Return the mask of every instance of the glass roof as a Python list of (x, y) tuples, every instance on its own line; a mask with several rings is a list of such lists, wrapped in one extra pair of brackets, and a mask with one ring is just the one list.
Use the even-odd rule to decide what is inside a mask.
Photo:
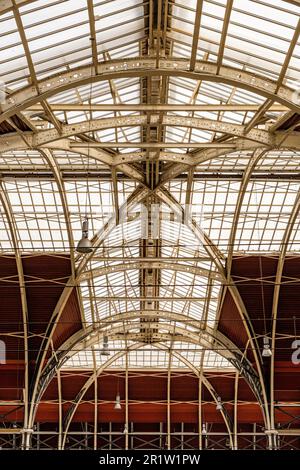
[[(203, 361), (207, 369), (220, 370), (233, 368), (227, 360), (211, 350), (205, 351), (193, 344), (180, 342), (166, 342), (163, 346), (157, 347), (153, 345), (141, 346), (128, 352), (126, 360), (126, 353), (119, 357), (118, 353), (123, 352), (127, 346), (134, 348), (135, 344), (131, 342), (127, 343), (120, 341), (112, 341), (109, 345), (109, 360), (115, 356), (116, 358), (109, 367), (113, 369), (125, 369), (127, 360), (130, 369), (141, 369), (145, 368), (154, 369), (168, 369), (170, 360), (172, 369), (188, 369), (188, 364), (183, 361), (187, 361), (199, 370)], [(77, 369), (86, 368), (90, 368), (92, 363), (97, 368), (105, 365), (105, 363), (108, 359), (108, 356), (101, 355), (102, 346), (99, 344), (90, 349), (86, 349), (75, 355), (66, 362), (64, 366), (67, 370), (71, 367)], [(171, 359), (168, 349), (172, 345), (172, 350)]]
[[(5, 93), (0, 126), (0, 249), (3, 256), (19, 250), (27, 255), (43, 252), (73, 253), (81, 236), (82, 222), (88, 216), (90, 238), (94, 240), (116, 215), (117, 210), (132, 199), (138, 202), (122, 221), (107, 232), (86, 262), (75, 253), (74, 264), (80, 285), (81, 299), (86, 327), (126, 313), (142, 314), (151, 303), (150, 313), (160, 312), (153, 334), (162, 333), (162, 338), (137, 347), (127, 353), (129, 368), (174, 368), (188, 367), (178, 354), (197, 367), (212, 369), (232, 367), (217, 351), (187, 341), (186, 337), (172, 341), (164, 333), (176, 327), (184, 333), (192, 320), (216, 331), (223, 278), (210, 252), (217, 252), (222, 266), (234, 254), (279, 254), (297, 204), (299, 189), (299, 139), (300, 7), (291, 1), (275, 0), (178, 0), (163, 2), (142, 1), (35, 0), (0, 12), (0, 71)], [(162, 214), (154, 242), (144, 237), (137, 191), (147, 191), (142, 203), (160, 205)], [(92, 368), (105, 362), (100, 343), (71, 357), (64, 367)], [(287, 245), (288, 254), (299, 254), (299, 217), (297, 213)], [(135, 345), (134, 341), (110, 339), (110, 355)], [(136, 318), (124, 321), (128, 334), (143, 332), (144, 323)], [(177, 220), (179, 208), (192, 214), (193, 222), (185, 224)], [(125, 368), (125, 355), (111, 363), (111, 368)], [(169, 313), (182, 316), (184, 321), (168, 317)], [(170, 359), (168, 350), (171, 346), (174, 352)], [(258, 151), (263, 152), (251, 165)]]

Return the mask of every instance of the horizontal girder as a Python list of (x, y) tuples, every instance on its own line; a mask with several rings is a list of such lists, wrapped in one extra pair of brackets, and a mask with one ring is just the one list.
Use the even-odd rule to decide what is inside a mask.
[[(37, 147), (52, 141), (79, 134), (97, 131), (103, 129), (120, 127), (139, 126), (145, 126), (150, 125), (151, 127), (160, 125), (184, 127), (205, 130), (212, 132), (217, 132), (239, 137), (244, 137), (245, 126), (237, 124), (233, 124), (220, 121), (191, 117), (175, 116), (164, 115), (161, 120), (159, 114), (154, 114), (149, 117), (145, 115), (123, 116), (108, 118), (97, 119), (66, 125), (62, 125), (60, 134), (55, 128), (48, 130), (44, 130), (32, 135), (31, 146)], [(246, 138), (269, 146), (276, 146), (276, 139), (275, 134), (267, 131), (256, 129), (251, 129), (247, 134)], [(111, 142), (104, 142), (103, 146), (111, 145)], [(93, 142), (88, 144), (92, 147), (95, 143)], [(122, 146), (119, 141), (116, 146)], [(190, 143), (185, 146), (193, 146)], [(172, 143), (173, 147), (178, 144)], [(132, 145), (139, 146), (133, 142)], [(126, 146), (128, 142), (123, 143)], [(295, 141), (295, 145), (299, 143)], [(299, 139), (298, 133), (296, 136)]]
[(121, 263), (117, 265), (106, 266), (97, 268), (83, 272), (79, 277), (78, 281), (80, 282), (102, 276), (105, 276), (111, 273), (120, 272), (129, 270), (152, 269), (163, 269), (167, 270), (183, 272), (203, 277), (214, 279), (219, 281), (223, 280), (221, 276), (218, 272), (200, 267), (176, 262), (170, 262), (166, 259), (165, 261), (159, 261), (155, 259), (144, 261), (134, 261), (134, 259), (127, 263)]
[(12, 94), (2, 106), (2, 113), (0, 117), (0, 122), (21, 111), (37, 103), (63, 91), (90, 83), (106, 80), (112, 80), (124, 77), (159, 76), (181, 76), (198, 81), (222, 82), (238, 88), (243, 88), (257, 94), (278, 102), (300, 113), (300, 106), (296, 95), (293, 90), (283, 84), (278, 88), (276, 82), (250, 72), (223, 65), (219, 68), (216, 63), (200, 61), (196, 62), (194, 71), (189, 71), (190, 61), (186, 59), (160, 59), (158, 68), (155, 58), (136, 58), (111, 61), (107, 61), (103, 63), (98, 63), (96, 71), (93, 65), (84, 66), (49, 77), (38, 82), (38, 86), (31, 85), (24, 87)]

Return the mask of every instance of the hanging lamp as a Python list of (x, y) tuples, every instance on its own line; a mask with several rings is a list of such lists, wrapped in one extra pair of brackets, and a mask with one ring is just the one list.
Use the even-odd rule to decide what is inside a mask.
[(88, 237), (88, 220), (89, 219), (85, 218), (82, 225), (82, 237), (79, 241), (77, 245), (76, 251), (79, 253), (84, 254), (90, 253), (93, 251), (92, 246), (92, 244)]

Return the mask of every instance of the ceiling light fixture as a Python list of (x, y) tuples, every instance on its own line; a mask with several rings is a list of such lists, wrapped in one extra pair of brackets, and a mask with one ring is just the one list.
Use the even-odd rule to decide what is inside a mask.
[(272, 357), (272, 351), (270, 345), (270, 340), (268, 336), (267, 335), (267, 325), (265, 311), (264, 293), (263, 278), (263, 274), (262, 259), (260, 256), (259, 261), (260, 270), (261, 286), (262, 307), (263, 310), (264, 328), (265, 337), (264, 335), (263, 340), (263, 344), (262, 357), (268, 358), (267, 357)]
[(114, 407), (115, 410), (121, 410), (122, 406), (121, 408), (121, 401), (119, 393), (118, 395), (117, 393)]
[(108, 341), (108, 336), (104, 336), (103, 341), (103, 347), (101, 351), (101, 355), (104, 356), (109, 356), (110, 354), (109, 350), (107, 349), (109, 348)]
[(221, 402), (221, 397), (219, 396), (218, 395), (217, 400), (216, 410), (220, 411), (223, 409), (222, 400)]
[(263, 339), (263, 347), (262, 356), (265, 357), (271, 357), (272, 355), (272, 351), (270, 345), (270, 341), (268, 337), (266, 336), (264, 336)]
[(93, 251), (92, 246), (92, 244), (88, 237), (88, 220), (89, 219), (85, 218), (82, 225), (82, 237), (78, 243), (76, 250), (78, 253), (85, 254), (90, 253)]
[(88, 233), (88, 210), (89, 190), (89, 177), (90, 155), (90, 134), (91, 130), (92, 110), (92, 96), (93, 92), (92, 73), (92, 67), (91, 69), (91, 80), (89, 94), (89, 104), (90, 108), (89, 117), (89, 127), (88, 140), (87, 163), (87, 183), (85, 199), (85, 217), (82, 224), (82, 237), (79, 241), (77, 245), (76, 251), (81, 254), (90, 254), (93, 250), (92, 242), (89, 240)]

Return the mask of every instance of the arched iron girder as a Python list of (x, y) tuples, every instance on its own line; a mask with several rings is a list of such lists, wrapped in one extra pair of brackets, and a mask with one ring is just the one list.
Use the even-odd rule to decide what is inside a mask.
[[(2, 181), (0, 181), (0, 201), (4, 210), (10, 231), (11, 241), (14, 249), (19, 285), (21, 302), (24, 338), (24, 389), (24, 417), (23, 421), (25, 430), (28, 426), (29, 390), (29, 358), (28, 354), (29, 350), (28, 339), (28, 325), (29, 321), (28, 314), (28, 308), (26, 290), (24, 276), (23, 266), (19, 244), (16, 224), (11, 205), (6, 190), (4, 189)], [(24, 436), (22, 436), (22, 445), (24, 445)]]
[[(122, 154), (112, 155), (101, 149), (96, 149), (92, 146), (88, 149), (78, 143), (78, 147), (72, 147), (73, 141), (68, 140), (68, 138), (75, 135), (109, 128), (147, 125), (147, 116), (123, 116), (111, 118), (86, 121), (70, 125), (62, 125), (60, 134), (55, 128), (32, 133), (28, 132), (23, 134), (29, 147), (35, 149), (40, 148), (56, 148), (54, 143), (57, 142), (58, 148), (62, 148), (65, 150), (87, 154), (92, 158), (99, 159), (108, 165), (119, 165), (138, 160), (145, 157), (145, 152), (131, 152), (129, 156)], [(151, 117), (151, 125), (159, 124), (161, 125), (188, 127), (222, 133), (231, 136), (237, 137), (237, 139), (231, 141), (237, 150), (248, 149), (254, 146), (252, 142), (257, 146), (265, 146), (269, 148), (277, 148), (282, 144), (283, 134), (280, 132), (270, 132), (256, 129), (252, 129), (245, 138), (244, 133), (245, 126), (218, 121), (198, 118), (192, 118), (177, 116), (163, 116), (161, 124), (158, 114)], [(199, 157), (216, 153), (221, 154), (225, 152), (233, 152), (233, 149), (220, 148), (222, 149), (210, 149), (204, 150), (191, 154), (177, 154), (178, 159), (178, 163), (196, 165)], [(24, 140), (21, 135), (9, 134), (0, 140), (0, 151), (2, 152), (24, 148)], [(286, 136), (282, 147), (287, 148), (300, 149), (299, 137), (299, 133), (295, 132)], [(175, 158), (176, 154), (169, 152), (161, 152), (162, 157), (165, 153), (165, 159), (176, 162)], [(183, 156), (190, 158), (182, 159)], [(128, 157), (123, 160), (122, 157)]]
[(277, 82), (250, 72), (223, 65), (219, 68), (216, 63), (200, 61), (196, 62), (194, 71), (190, 71), (190, 61), (186, 59), (160, 59), (158, 68), (155, 58), (132, 58), (128, 59), (107, 61), (97, 64), (97, 74), (93, 64), (87, 65), (51, 76), (38, 82), (38, 87), (31, 85), (22, 88), (10, 95), (6, 103), (2, 105), (2, 112), (0, 116), (0, 122), (38, 102), (72, 88), (79, 87), (88, 83), (127, 77), (156, 76), (179, 76), (198, 81), (208, 81), (227, 84), (237, 88), (242, 88), (282, 104), (299, 113), (300, 109), (298, 99), (293, 90), (284, 85), (277, 87)]
[[(210, 278), (217, 280), (221, 282), (222, 278), (220, 274), (211, 270), (196, 266), (189, 265), (181, 263), (170, 262), (166, 257), (166, 261), (155, 261), (155, 259), (150, 261), (134, 261), (133, 257), (130, 262), (116, 264), (111, 266), (105, 266), (82, 272), (83, 273), (79, 275), (78, 282), (81, 282), (85, 280), (102, 276), (112, 273), (117, 272), (121, 272), (129, 270), (137, 270), (145, 268), (150, 269), (163, 269), (183, 272), (200, 276)], [(180, 258), (177, 260), (180, 261)]]
[[(65, 418), (64, 423), (63, 443), (62, 448), (64, 448), (68, 431), (73, 418), (78, 407), (85, 394), (93, 383), (101, 374), (105, 370), (117, 360), (131, 351), (141, 349), (145, 344), (135, 343), (123, 351), (117, 353), (98, 368), (96, 373), (96, 377), (93, 376), (89, 377), (81, 389), (76, 396), (76, 397), (68, 411)], [(220, 411), (230, 437), (231, 447), (233, 446), (232, 435), (232, 424), (229, 416), (224, 406)], [(218, 394), (212, 385), (206, 377), (202, 375), (202, 380), (205, 387), (206, 387), (216, 404), (218, 403)], [(199, 377), (199, 372), (188, 360), (184, 358), (177, 352), (176, 357), (184, 363), (194, 372), (197, 377)], [(170, 352), (169, 350), (164, 348), (161, 344), (157, 343), (152, 345), (164, 351)], [(171, 353), (175, 355), (174, 352)]]
[[(261, 371), (259, 359), (254, 348), (255, 341), (250, 332), (251, 324), (244, 305), (236, 287), (232, 284), (230, 291), (239, 311), (249, 337), (249, 341), (252, 347), (258, 370), (262, 393), (264, 400), (264, 408), (267, 416), (268, 410), (264, 383)], [(226, 283), (226, 277), (224, 267), (224, 260), (222, 255), (216, 247), (201, 230), (192, 219), (191, 227), (197, 237), (203, 244), (209, 256)], [(59, 319), (65, 304), (71, 292), (71, 287), (77, 280), (72, 278), (65, 288), (61, 296), (53, 315), (56, 317), (55, 325)], [(175, 211), (183, 214), (184, 212), (179, 203), (171, 196), (167, 190), (161, 190), (156, 191), (158, 197)], [(146, 188), (138, 188), (132, 196), (131, 203), (141, 202), (145, 198), (152, 192)], [(33, 392), (33, 396), (35, 396), (39, 387), (39, 382), (42, 371), (42, 364), (45, 363), (40, 361)], [(88, 261), (92, 258), (92, 254), (82, 258), (82, 261), (77, 270), (77, 276), (83, 271)], [(43, 357), (45, 358), (55, 327), (50, 323), (49, 331), (52, 330), (47, 339), (47, 347), (43, 349)], [(108, 234), (107, 230), (113, 229), (115, 225), (115, 221), (113, 218), (105, 227), (101, 232)], [(30, 416), (32, 422), (33, 416), (33, 408)], [(267, 426), (269, 429), (269, 421), (267, 421)], [(99, 241), (99, 237), (94, 242)]]
[(128, 176), (140, 182), (144, 182), (144, 175), (135, 168), (127, 164), (132, 161), (128, 158), (123, 158), (120, 154), (118, 160), (114, 158), (114, 156), (102, 149), (97, 150), (92, 148), (85, 148), (87, 147), (72, 149), (71, 146), (71, 141), (67, 139), (62, 139), (45, 145), (41, 147), (31, 147), (31, 142), (32, 136), (30, 133), (26, 144), (20, 135), (12, 135), (8, 136), (4, 139), (0, 139), (0, 153), (4, 153), (8, 151), (21, 150), (28, 150), (28, 147), (40, 151), (47, 149), (54, 150), (61, 150), (86, 156), (109, 166), (114, 166)]
[[(240, 316), (243, 322), (244, 327), (248, 337), (248, 342), (252, 349), (260, 381), (263, 398), (263, 403), (267, 428), (270, 429), (270, 420), (268, 402), (262, 369), (261, 357), (259, 347), (252, 323), (240, 294), (232, 278), (230, 278), (228, 288), (231, 295), (238, 310)], [(189, 225), (194, 234), (203, 245), (204, 248), (219, 272), (223, 278), (223, 282), (227, 283), (228, 281), (224, 264), (224, 258), (218, 249), (215, 245), (192, 218), (190, 216)], [(160, 200), (164, 202), (176, 212), (183, 216), (184, 221), (184, 209), (166, 188), (157, 188), (156, 193)]]
[(270, 359), (271, 360), (270, 373), (270, 405), (271, 425), (271, 429), (274, 430), (275, 428), (275, 385), (274, 381), (275, 377), (275, 365), (276, 343), (276, 336), (278, 312), (279, 298), (284, 265), (289, 242), (298, 216), (300, 211), (300, 190), (299, 190), (296, 197), (292, 211), (287, 222), (286, 228), (282, 239), (277, 266), (274, 290), (273, 294), (272, 313), (271, 342), (272, 355)]
[(262, 157), (266, 154), (267, 150), (265, 149), (257, 149), (253, 154), (249, 161), (245, 171), (241, 182), (237, 201), (236, 205), (231, 229), (229, 238), (228, 247), (227, 266), (226, 264), (227, 273), (227, 277), (231, 278), (231, 272), (232, 260), (234, 249), (236, 235), (240, 214), (244, 199), (251, 176), (256, 166)]
[[(131, 115), (82, 121), (72, 124), (62, 124), (60, 133), (54, 128), (39, 131), (35, 133), (26, 132), (26, 137), (29, 141), (32, 147), (38, 147), (60, 139), (82, 134), (99, 131), (99, 130), (135, 126), (145, 126), (149, 125), (153, 126), (162, 125), (166, 126), (185, 127), (213, 132), (216, 132), (232, 136), (241, 137), (255, 142), (259, 142), (266, 146), (274, 147), (282, 136), (282, 132), (271, 132), (259, 129), (251, 129), (247, 135), (245, 135), (245, 126), (221, 121), (222, 120), (213, 120), (195, 117), (190, 117), (171, 115), (163, 115), (161, 119), (160, 114), (152, 114), (149, 119), (146, 115)], [(299, 148), (299, 133), (287, 136), (287, 144), (292, 143)]]
[[(66, 138), (57, 140), (36, 148), (32, 147), (33, 150), (47, 149), (54, 150), (61, 150), (72, 153), (84, 155), (109, 166), (114, 166), (125, 174), (138, 181), (142, 182), (144, 178), (143, 174), (128, 164), (147, 160), (147, 153), (143, 151), (120, 153), (113, 155), (109, 154), (103, 149), (96, 149), (84, 147), (79, 147), (73, 148), (71, 139)], [(233, 153), (233, 150), (228, 148), (220, 149), (216, 148), (199, 151), (193, 154), (189, 153), (170, 152), (160, 151), (158, 155), (159, 160), (175, 163), (172, 167), (163, 174), (161, 184), (175, 177), (187, 169), (187, 166), (194, 166), (222, 155)], [(0, 153), (2, 154), (11, 151), (24, 150), (28, 150), (28, 146), (20, 136), (15, 135), (6, 135), (5, 138), (0, 138)], [(258, 142), (249, 141), (242, 138), (231, 140), (235, 147), (235, 151), (249, 151), (264, 147), (264, 145)], [(281, 148), (289, 148), (285, 146)]]
[[(34, 150), (42, 150), (46, 149), (55, 150), (61, 150), (72, 153), (84, 155), (109, 166), (115, 167), (120, 171), (132, 178), (143, 183), (144, 176), (141, 172), (128, 164), (147, 160), (147, 152), (141, 151), (119, 153), (112, 155), (101, 149), (82, 147), (72, 147), (72, 140), (66, 138), (62, 138), (46, 143), (39, 147), (34, 146), (32, 140), (33, 134), (25, 135), (28, 142), (27, 146), (20, 135), (12, 134), (0, 138), (0, 153), (5, 153), (11, 151), (24, 150), (28, 149), (28, 145)], [(258, 141), (252, 141), (242, 138), (235, 138), (229, 141), (235, 146), (235, 149), (224, 148), (206, 149), (193, 153), (185, 153), (160, 151), (157, 155), (160, 161), (171, 162), (175, 164), (162, 174), (160, 185), (164, 184), (171, 179), (186, 171), (188, 166), (195, 166), (222, 155), (233, 154), (238, 151), (271, 150), (276, 150), (282, 139), (281, 133), (275, 136), (275, 146), (266, 148), (264, 144)], [(279, 148), (300, 150), (300, 138), (296, 135), (290, 135)]]
[[(232, 263), (235, 241), (236, 234), (239, 218), (242, 206), (248, 185), (251, 175), (260, 159), (266, 154), (266, 150), (257, 149), (253, 154), (249, 161), (242, 180), (239, 191), (238, 198), (234, 215), (232, 226), (230, 233), (228, 245), (228, 254), (227, 258), (226, 265), (227, 282), (230, 282), (231, 277), (231, 273)], [(219, 311), (221, 310), (225, 297), (228, 288), (229, 287), (225, 286), (222, 293), (222, 298), (220, 298), (219, 307)], [(238, 386), (238, 375), (237, 375), (235, 385), (236, 391)], [(235, 404), (235, 414), (237, 413), (236, 402)], [(236, 435), (235, 438), (236, 441)]]
[[(63, 344), (52, 356), (49, 360), (42, 374), (36, 400), (37, 405), (41, 399), (43, 394), (54, 375), (56, 370), (60, 369), (68, 359), (75, 355), (78, 351), (93, 347), (94, 344), (101, 342), (103, 336), (127, 340), (136, 339), (135, 332), (131, 337), (129, 332), (130, 328), (136, 328), (140, 319), (154, 320), (161, 319), (176, 323), (186, 324), (189, 330), (177, 326), (176, 331), (179, 340), (183, 338), (187, 341), (200, 345), (205, 348), (218, 351), (220, 349), (219, 354), (229, 361), (240, 373), (245, 379), (261, 405), (263, 399), (258, 375), (251, 364), (235, 344), (223, 334), (206, 325), (204, 330), (203, 322), (182, 314), (161, 310), (156, 311), (134, 311), (122, 313), (104, 318), (84, 329), (76, 333)], [(170, 332), (165, 336), (159, 332), (161, 340), (168, 340), (174, 329), (174, 324), (157, 323), (161, 328)], [(127, 333), (123, 338), (124, 328)], [(141, 334), (138, 334), (138, 338), (141, 338)]]
[[(201, 379), (206, 388), (209, 392), (213, 399), (216, 405), (218, 404), (218, 400), (219, 394), (208, 379), (189, 361), (179, 353), (176, 351), (172, 351), (172, 355), (185, 364), (189, 368), (193, 371), (199, 379), (201, 374)], [(222, 416), (228, 432), (230, 443), (230, 448), (234, 450), (233, 431), (233, 424), (231, 418), (228, 413), (225, 407), (223, 405), (220, 411)], [(156, 346), (160, 348), (160, 345)]]
[[(76, 272), (75, 276), (70, 276), (50, 318), (46, 331), (37, 356), (33, 383), (30, 395), (30, 403), (29, 426), (33, 425), (35, 410), (35, 401), (40, 379), (47, 355), (54, 333), (67, 302), (76, 284), (76, 278), (86, 268), (87, 264), (92, 258), (95, 251), (107, 237), (115, 227), (115, 216), (112, 216), (102, 229), (94, 235), (91, 241), (94, 249), (92, 253), (82, 256)], [(126, 202), (121, 206), (121, 210), (126, 207), (129, 209), (143, 200), (148, 194), (149, 190), (139, 185), (128, 198)]]
[[(38, 150), (47, 162), (54, 176), (55, 180), (59, 193), (64, 215), (70, 250), (71, 274), (74, 278), (76, 269), (75, 258), (75, 253), (74, 246), (75, 246), (73, 234), (68, 206), (63, 178), (62, 178), (60, 170), (56, 160), (53, 156), (51, 150), (48, 149)], [(82, 321), (84, 321), (84, 316), (83, 307), (81, 299), (79, 299), (79, 305)]]
[[(14, 249), (19, 282), (22, 309), (24, 336), (24, 362), (25, 366), (24, 399), (24, 428), (27, 429), (27, 425), (29, 408), (29, 402), (28, 398), (29, 390), (29, 373), (28, 368), (29, 362), (28, 353), (29, 349), (28, 344), (28, 322), (29, 322), (26, 292), (21, 253), (18, 240), (16, 223), (14, 217), (12, 208), (6, 191), (3, 187), (2, 181), (0, 183), (0, 199), (4, 209), (10, 230), (12, 242)], [(58, 167), (55, 160), (52, 156), (50, 150), (40, 152), (47, 162), (53, 174), (58, 187), (64, 213), (69, 241), (71, 247), (74, 245), (73, 236), (67, 208), (67, 206), (63, 184)], [(75, 272), (74, 254), (71, 254), (71, 262), (73, 273)]]

